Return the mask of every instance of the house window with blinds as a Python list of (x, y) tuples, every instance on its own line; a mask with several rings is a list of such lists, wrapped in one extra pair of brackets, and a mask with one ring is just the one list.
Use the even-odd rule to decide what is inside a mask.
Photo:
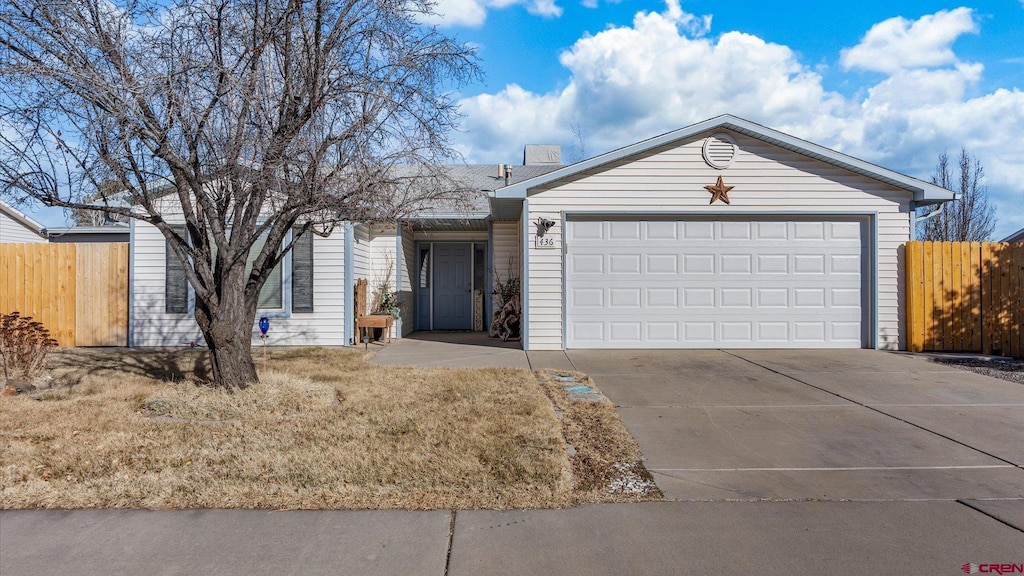
[[(313, 312), (313, 233), (305, 233), (297, 238), (292, 250), (270, 274), (259, 295), (258, 312), (305, 313)], [(190, 289), (180, 261), (168, 245), (166, 249), (166, 272), (165, 311), (169, 314), (191, 314)], [(247, 269), (251, 269), (256, 257), (263, 248), (266, 240), (265, 236), (255, 242), (246, 263)], [(290, 283), (285, 274), (285, 270), (289, 271)], [(285, 242), (290, 242), (292, 237), (290, 233)], [(184, 233), (184, 229), (180, 228), (178, 233)]]

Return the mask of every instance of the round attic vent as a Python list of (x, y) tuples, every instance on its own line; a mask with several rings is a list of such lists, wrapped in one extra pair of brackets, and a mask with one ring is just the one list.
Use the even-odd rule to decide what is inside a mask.
[(703, 157), (707, 164), (717, 169), (725, 169), (731, 166), (734, 161), (738, 147), (734, 139), (729, 134), (723, 133), (716, 133), (705, 139), (702, 150)]

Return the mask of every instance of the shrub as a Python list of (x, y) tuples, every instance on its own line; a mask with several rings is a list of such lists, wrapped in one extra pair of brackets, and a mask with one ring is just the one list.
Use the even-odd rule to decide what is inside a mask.
[(41, 323), (35, 321), (30, 317), (22, 317), (17, 311), (9, 314), (0, 314), (0, 362), (6, 384), (13, 378), (33, 379), (43, 370), (46, 357), (50, 350), (58, 345), (49, 332)]

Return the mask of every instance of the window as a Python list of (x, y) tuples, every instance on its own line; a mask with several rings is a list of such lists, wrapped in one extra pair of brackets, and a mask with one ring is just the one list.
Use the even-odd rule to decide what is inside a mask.
[[(291, 251), (271, 273), (264, 285), (259, 297), (258, 306), (259, 312), (276, 311), (286, 315), (289, 311), (295, 313), (304, 313), (313, 312), (313, 233), (306, 233), (297, 240)], [(168, 244), (165, 248), (165, 313), (170, 314), (191, 314), (193, 307), (190, 288), (180, 262)], [(249, 270), (266, 240), (262, 238), (254, 245), (246, 264)], [(176, 229), (180, 233), (184, 233), (184, 227)], [(285, 241), (291, 241), (291, 233)]]
[(419, 251), (419, 288), (429, 288), (430, 273), (429, 270), (430, 252), (428, 247), (421, 247)]
[[(280, 310), (284, 308), (283, 293), (282, 269), (287, 260), (287, 255), (270, 273), (261, 290), (259, 295), (257, 309), (262, 311), (275, 310)], [(251, 271), (256, 258), (263, 249), (266, 243), (266, 234), (255, 242), (246, 261), (246, 272)]]

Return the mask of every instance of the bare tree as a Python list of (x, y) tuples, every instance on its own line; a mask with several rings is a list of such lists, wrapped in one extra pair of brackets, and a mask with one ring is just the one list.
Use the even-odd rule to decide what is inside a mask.
[(571, 122), (569, 126), (572, 136), (572, 144), (569, 159), (570, 163), (575, 163), (586, 159), (586, 148), (585, 137), (582, 125), (578, 122)]
[[(243, 387), (257, 379), (251, 352), (251, 334), (261, 287), (295, 241), (307, 233), (328, 234), (339, 221), (391, 221), (430, 201), (453, 193), (430, 168), (453, 155), (447, 138), (458, 117), (454, 89), (479, 75), (473, 49), (419, 23), (432, 8), (428, 0), (6, 0), (0, 6), (0, 193), (34, 197), (47, 205), (132, 217), (157, 227), (182, 265), (195, 296), (195, 318), (211, 351), (214, 383), (227, 387)], [(111, 180), (118, 182), (127, 202), (98, 204), (83, 197)]]
[[(110, 224), (116, 222), (126, 222), (127, 218), (125, 216), (94, 209), (70, 209), (70, 217), (76, 226), (96, 227)], [(113, 203), (123, 206), (124, 191), (120, 183), (114, 179), (100, 184), (97, 190), (93, 193), (83, 195), (79, 200), (89, 203), (99, 205), (107, 205)]]
[(927, 241), (985, 241), (990, 240), (996, 223), (995, 210), (988, 202), (987, 188), (984, 184), (984, 169), (980, 161), (962, 147), (955, 168), (950, 165), (948, 154), (944, 152), (940, 155), (935, 172), (932, 177), (932, 183), (957, 193), (957, 198), (947, 204), (938, 215), (921, 223), (920, 238)]

